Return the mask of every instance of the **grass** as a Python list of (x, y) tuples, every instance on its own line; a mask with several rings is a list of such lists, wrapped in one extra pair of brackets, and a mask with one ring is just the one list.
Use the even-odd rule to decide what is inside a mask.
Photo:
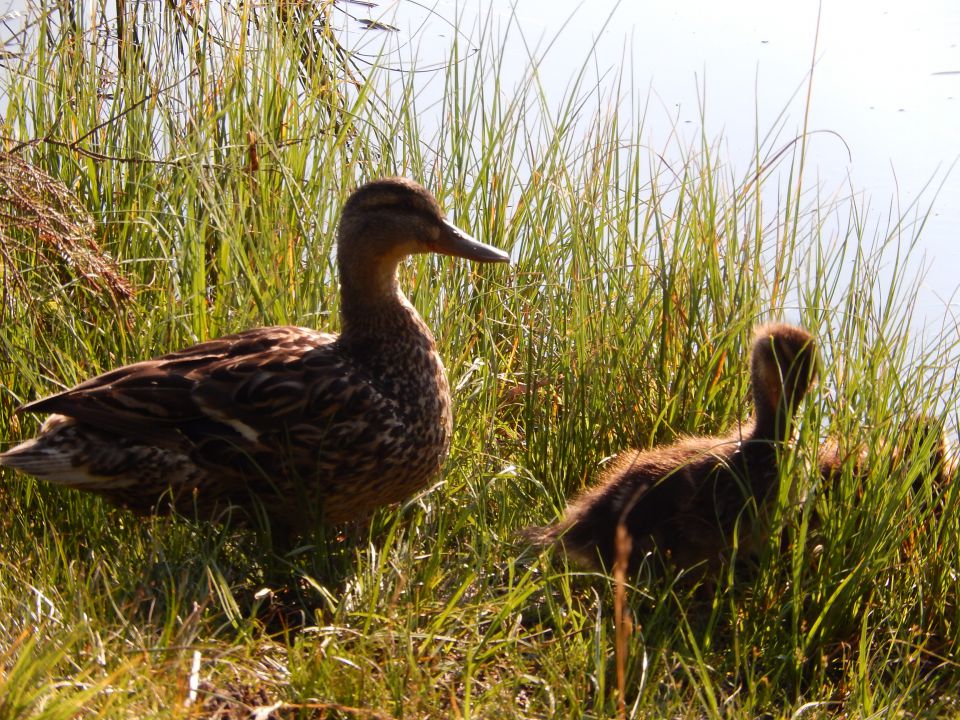
[[(68, 3), (33, 9), (35, 41), (0, 74), (5, 152), (48, 176), (46, 202), (71, 218), (89, 255), (72, 254), (6, 191), (2, 199), (3, 322), (0, 328), (0, 427), (9, 443), (32, 434), (38, 419), (12, 415), (16, 405), (103, 370), (213, 336), (260, 324), (291, 323), (337, 329), (338, 296), (331, 246), (338, 207), (361, 179), (397, 172), (426, 182), (457, 223), (513, 254), (509, 269), (421, 256), (403, 267), (403, 287), (434, 330), (457, 398), (453, 450), (438, 484), (405, 504), (378, 512), (365, 538), (310, 548), (279, 570), (249, 534), (177, 518), (141, 519), (88, 497), (5, 472), (0, 483), (0, 718), (143, 717), (299, 717), (612, 717), (691, 717), (932, 716), (958, 713), (959, 484), (931, 488), (923, 440), (896, 442), (909, 418), (928, 414), (956, 428), (958, 340), (954, 331), (920, 337), (910, 328), (918, 281), (902, 272), (922, 228), (923, 207), (882, 220), (853, 200), (827, 201), (801, 182), (802, 148), (779, 127), (761, 137), (746, 171), (729, 164), (708, 139), (659, 154), (644, 145), (644, 105), (621, 76), (591, 84), (584, 69), (559, 99), (538, 86), (535, 62), (515, 87), (506, 85), (500, 36), (486, 25), (451, 50), (440, 107), (429, 107), (412, 75), (389, 75), (340, 53), (324, 21), (331, 5), (279, 14), (244, 4), (236, 14), (215, 6), (134, 5), (119, 31), (102, 3), (73, 18)], [(785, 454), (783, 473), (806, 493), (798, 510), (785, 482), (772, 519), (790, 543), (769, 542), (754, 579), (724, 578), (709, 601), (672, 582), (637, 579), (621, 590), (628, 617), (616, 625), (614, 582), (523, 548), (517, 530), (552, 520), (616, 450), (722, 430), (748, 413), (746, 355), (752, 326), (775, 317), (802, 324), (817, 335), (824, 356), (820, 383), (801, 411), (797, 444)], [(812, 469), (817, 447), (827, 436), (866, 451), (865, 473), (848, 466), (827, 489)]]

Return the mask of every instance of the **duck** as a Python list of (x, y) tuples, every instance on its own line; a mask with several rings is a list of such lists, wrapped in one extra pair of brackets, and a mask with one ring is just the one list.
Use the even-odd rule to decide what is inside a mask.
[(784, 324), (768, 324), (755, 329), (750, 365), (754, 417), (721, 437), (686, 437), (670, 445), (645, 450), (630, 449), (617, 454), (600, 475), (595, 485), (570, 502), (561, 520), (549, 526), (528, 528), (522, 535), (538, 548), (559, 544), (570, 559), (587, 568), (610, 572), (625, 566), (627, 572), (635, 575), (648, 556), (655, 555), (665, 562), (660, 567), (672, 566), (693, 576), (717, 573), (734, 545), (736, 533), (751, 543), (752, 523), (762, 506), (774, 497), (779, 478), (778, 456), (789, 439), (791, 422), (818, 372), (817, 348), (813, 336), (802, 328)]
[(433, 252), (485, 263), (508, 262), (508, 253), (479, 241), (447, 220), (432, 193), (410, 179), (390, 177), (368, 182), (351, 193), (342, 209), (336, 240), (340, 295), (341, 333), (334, 334), (296, 326), (262, 327), (228, 335), (106, 372), (65, 391), (21, 406), (17, 412), (50, 413), (36, 436), (0, 455), (0, 464), (52, 483), (95, 493), (113, 503), (145, 515), (174, 512), (200, 520), (221, 520), (227, 515), (267, 517), (273, 525), (297, 532), (304, 523), (344, 523), (368, 516), (374, 509), (409, 498), (437, 476), (448, 452), (452, 430), (451, 396), (446, 374), (432, 332), (398, 286), (397, 268), (408, 255)]

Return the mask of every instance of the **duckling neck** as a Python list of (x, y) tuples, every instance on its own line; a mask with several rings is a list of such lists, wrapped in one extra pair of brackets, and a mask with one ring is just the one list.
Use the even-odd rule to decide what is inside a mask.
[(792, 412), (780, 398), (772, 397), (763, 389), (762, 383), (754, 382), (752, 391), (755, 408), (755, 420), (753, 436), (757, 439), (769, 440), (775, 442), (784, 442), (787, 438), (788, 423)]

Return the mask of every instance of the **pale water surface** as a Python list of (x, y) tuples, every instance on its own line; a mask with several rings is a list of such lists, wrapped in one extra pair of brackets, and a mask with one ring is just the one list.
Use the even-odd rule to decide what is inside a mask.
[[(752, 166), (756, 129), (763, 133), (776, 126), (783, 112), (781, 138), (786, 142), (802, 130), (808, 77), (816, 48), (809, 129), (823, 132), (812, 135), (806, 181), (816, 181), (824, 198), (854, 196), (868, 204), (882, 230), (889, 210), (898, 216), (916, 202), (919, 215), (932, 206), (912, 272), (926, 272), (920, 300), (920, 322), (956, 327), (960, 319), (960, 162), (960, 3), (955, 0), (917, 0), (907, 3), (884, 0), (847, 0), (822, 3), (739, 0), (723, 3), (707, 0), (622, 2), (555, 0), (481, 3), (477, 0), (422, 5), (403, 0), (367, 9), (361, 5), (345, 4), (354, 17), (381, 17), (398, 28), (396, 34), (362, 30), (359, 23), (346, 19), (340, 28), (347, 45), (375, 57), (386, 43), (405, 66), (415, 56), (418, 67), (442, 66), (454, 34), (449, 18), (460, 17), (461, 43), (469, 42), (472, 26), (493, 14), (494, 25), (515, 27), (508, 36), (505, 67), (520, 76), (531, 57), (547, 52), (539, 70), (546, 89), (561, 96), (588, 57), (597, 77), (623, 67), (638, 92), (651, 94), (643, 138), (652, 148), (667, 147), (675, 130), (687, 146), (696, 142), (702, 129), (709, 138), (723, 136), (723, 153), (740, 175)], [(705, 100), (705, 128), (701, 127), (701, 99)]]
[[(622, 69), (638, 97), (651, 99), (644, 117), (644, 144), (661, 151), (697, 145), (702, 131), (709, 138), (722, 138), (722, 153), (734, 177), (742, 177), (753, 166), (755, 137), (777, 127), (781, 145), (800, 134), (806, 102), (806, 87), (816, 47), (809, 125), (812, 134), (805, 183), (817, 185), (824, 200), (853, 196), (870, 207), (875, 227), (882, 233), (889, 215), (919, 216), (932, 207), (911, 272), (925, 272), (918, 321), (935, 326), (960, 327), (960, 44), (960, 0), (829, 0), (821, 7), (811, 0), (695, 0), (614, 2), (610, 0), (494, 0), (380, 1), (338, 0), (338, 33), (359, 58), (380, 59), (401, 68), (437, 69), (416, 74), (424, 96), (417, 106), (427, 113), (442, 91), (444, 66), (454, 39), (467, 48), (485, 24), (504, 36), (504, 89), (526, 75), (531, 57), (543, 58), (538, 71), (546, 93), (560, 102), (574, 74), (587, 64), (593, 84), (604, 84)], [(27, 0), (0, 0), (5, 6), (2, 41), (19, 40)], [(361, 19), (382, 19), (397, 27), (398, 32), (364, 29)], [(140, 6), (142, 11), (160, 12), (160, 0)], [(109, 15), (114, 3), (101, 6)], [(89, 0), (77, 5), (90, 10)]]

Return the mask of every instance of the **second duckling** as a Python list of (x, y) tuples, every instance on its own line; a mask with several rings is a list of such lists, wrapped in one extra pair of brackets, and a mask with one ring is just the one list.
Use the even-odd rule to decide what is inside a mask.
[(618, 455), (602, 474), (597, 485), (569, 503), (564, 519), (549, 527), (528, 529), (526, 537), (542, 547), (558, 541), (572, 558), (588, 566), (612, 569), (618, 554), (617, 527), (624, 526), (628, 539), (619, 550), (627, 558), (629, 572), (635, 573), (645, 557), (654, 552), (681, 570), (704, 564), (707, 571), (715, 570), (733, 543), (736, 530), (747, 531), (759, 507), (774, 496), (779, 474), (778, 459), (779, 447), (788, 439), (790, 423), (817, 373), (817, 352), (814, 338), (802, 328), (775, 323), (756, 329), (751, 358), (751, 380), (755, 415), (751, 422), (742, 424), (726, 436), (685, 438), (669, 446), (646, 450), (627, 450)]

